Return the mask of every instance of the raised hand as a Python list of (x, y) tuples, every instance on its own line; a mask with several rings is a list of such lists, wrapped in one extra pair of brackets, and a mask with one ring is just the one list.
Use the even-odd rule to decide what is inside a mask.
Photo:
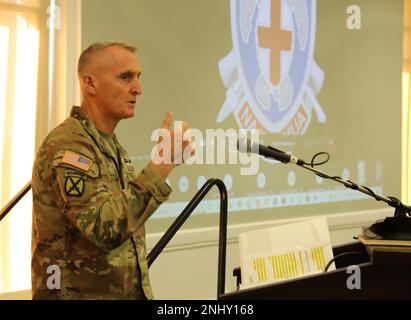
[(176, 129), (169, 131), (172, 123), (172, 112), (167, 112), (164, 118), (160, 129), (158, 129), (151, 135), (158, 135), (157, 145), (156, 145), (151, 154), (151, 160), (149, 166), (161, 177), (165, 180), (172, 169), (186, 161), (188, 157), (194, 155), (195, 150), (193, 142), (189, 139), (188, 124), (187, 122), (180, 121), (176, 122)]

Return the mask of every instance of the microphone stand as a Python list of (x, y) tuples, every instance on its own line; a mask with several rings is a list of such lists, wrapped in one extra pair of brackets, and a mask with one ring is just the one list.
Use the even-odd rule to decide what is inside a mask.
[(383, 221), (377, 222), (368, 229), (378, 236), (385, 239), (402, 240), (411, 240), (411, 207), (405, 205), (398, 199), (394, 197), (385, 197), (374, 192), (369, 187), (361, 186), (351, 181), (342, 179), (342, 178), (335, 176), (331, 176), (321, 171), (315, 169), (313, 165), (308, 165), (305, 161), (300, 161), (303, 163), (294, 163), (297, 165), (316, 174), (318, 176), (322, 178), (332, 180), (342, 184), (347, 188), (361, 192), (373, 198), (377, 201), (384, 201), (390, 206), (395, 208), (394, 217), (388, 217)]
[[(388, 198), (373, 192), (370, 188), (359, 185), (351, 181), (342, 179), (341, 177), (331, 176), (321, 171), (315, 169), (305, 164), (299, 166), (313, 172), (318, 176), (322, 178), (332, 180), (338, 182), (342, 184), (347, 188), (361, 192), (367, 195), (376, 199), (376, 201), (383, 201), (395, 208), (398, 208), (399, 206), (403, 206), (411, 210), (411, 207), (407, 207), (402, 204), (399, 200), (393, 197), (388, 197)], [(409, 217), (409, 211), (407, 211), (407, 216)]]
[(237, 141), (237, 147), (240, 152), (255, 153), (270, 159), (273, 159), (283, 163), (291, 163), (304, 168), (315, 173), (319, 177), (332, 180), (342, 184), (347, 188), (364, 193), (378, 201), (383, 201), (395, 209), (394, 217), (387, 217), (384, 221), (373, 224), (368, 230), (370, 230), (378, 236), (385, 239), (406, 240), (411, 240), (411, 207), (405, 205), (398, 199), (394, 197), (385, 197), (374, 192), (369, 188), (341, 178), (336, 176), (331, 176), (314, 168), (316, 166), (326, 163), (329, 159), (320, 163), (314, 163), (314, 159), (321, 154), (325, 154), (329, 157), (328, 153), (322, 152), (315, 155), (310, 164), (304, 161), (275, 148), (271, 146), (265, 146), (255, 143), (248, 139), (242, 139)]

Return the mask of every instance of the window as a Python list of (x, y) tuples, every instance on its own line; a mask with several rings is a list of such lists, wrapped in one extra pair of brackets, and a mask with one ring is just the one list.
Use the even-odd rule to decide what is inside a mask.
[[(46, 134), (66, 117), (72, 105), (80, 101), (80, 92), (77, 85), (76, 64), (81, 46), (80, 25), (81, 0), (0, 0), (0, 208), (3, 208), (5, 204), (31, 180), (32, 166), (36, 150)], [(32, 196), (30, 191), (0, 224), (0, 293), (30, 289)]]
[[(38, 92), (37, 84), (39, 67), (40, 21), (40, 0), (27, 0), (23, 1), (0, 0), (0, 151), (0, 206), (3, 207), (31, 178), (31, 171), (35, 148), (35, 133), (37, 96)], [(29, 193), (0, 225), (0, 288), (0, 292), (21, 290), (27, 287), (27, 283), (30, 279), (31, 203), (31, 197)]]

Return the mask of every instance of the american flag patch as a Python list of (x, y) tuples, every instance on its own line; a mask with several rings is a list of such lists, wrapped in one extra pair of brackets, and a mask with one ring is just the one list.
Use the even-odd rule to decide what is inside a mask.
[(65, 163), (73, 166), (87, 172), (90, 168), (93, 161), (81, 155), (71, 151), (65, 151), (62, 161), (62, 163)]

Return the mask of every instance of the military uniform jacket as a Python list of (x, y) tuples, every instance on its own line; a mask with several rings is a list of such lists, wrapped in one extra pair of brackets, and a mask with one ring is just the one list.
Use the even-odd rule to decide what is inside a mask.
[(144, 223), (162, 202), (166, 200), (171, 190), (148, 166), (140, 173), (136, 174), (126, 152), (121, 146), (114, 135), (113, 139), (118, 151), (116, 155), (92, 123), (80, 113), (80, 107), (74, 107), (69, 118), (57, 127), (47, 136), (39, 150), (34, 164), (32, 181), (33, 193), (32, 277), (32, 299), (152, 299), (153, 295), (149, 280), (146, 253)]

